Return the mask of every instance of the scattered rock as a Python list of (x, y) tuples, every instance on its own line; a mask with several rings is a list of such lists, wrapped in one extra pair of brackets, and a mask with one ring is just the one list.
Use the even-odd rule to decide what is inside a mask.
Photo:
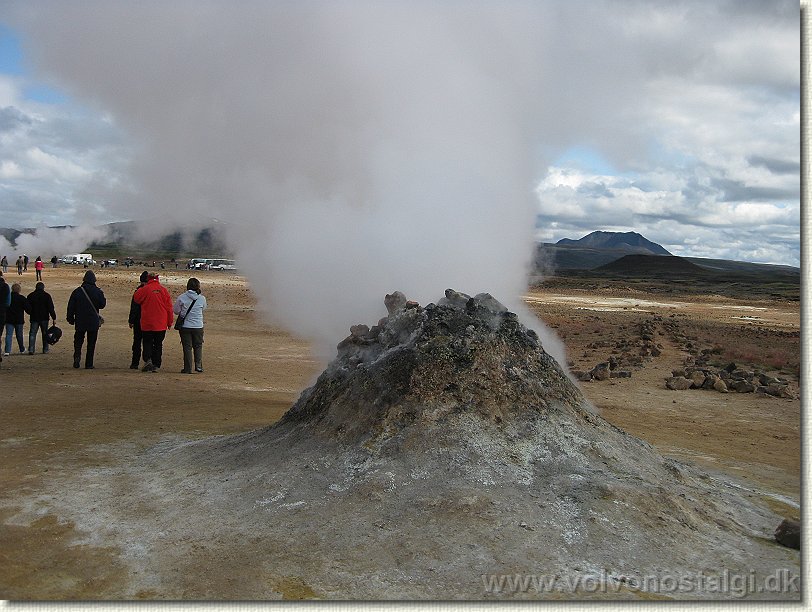
[(666, 380), (666, 387), (671, 390), (685, 390), (690, 389), (692, 385), (692, 381), (684, 377), (672, 377)]
[(601, 363), (594, 367), (591, 371), (591, 375), (593, 379), (601, 381), (610, 379), (610, 372), (608, 363)]
[(692, 384), (692, 388), (702, 388), (705, 382), (706, 378), (705, 374), (701, 370), (696, 370), (691, 373), (690, 378)]
[(801, 527), (800, 522), (790, 519), (784, 519), (776, 529), (774, 536), (777, 542), (789, 548), (800, 550), (801, 536)]

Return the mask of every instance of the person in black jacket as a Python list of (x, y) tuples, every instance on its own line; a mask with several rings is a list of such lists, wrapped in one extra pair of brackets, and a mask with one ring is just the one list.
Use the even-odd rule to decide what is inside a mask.
[[(133, 297), (131, 302), (128, 320), (129, 327), (133, 330), (132, 359), (130, 369), (138, 369), (140, 362), (142, 350), (142, 331), (140, 326), (141, 308), (140, 304), (136, 303)], [(148, 279), (148, 272), (146, 270), (140, 275), (139, 284), (136, 291), (144, 285)]]
[[(0, 340), (2, 340), (2, 334), (5, 329), (6, 316), (7, 308), (10, 302), (11, 296), (11, 290), (4, 278), (1, 270), (0, 272)], [(0, 356), (0, 364), (2, 361), (2, 356)]]
[(21, 285), (18, 283), (14, 283), (11, 288), (11, 300), (6, 312), (6, 320), (5, 324), (6, 334), (4, 355), (9, 356), (11, 349), (14, 335), (16, 334), (20, 354), (25, 353), (24, 339), (23, 334), (25, 315), (29, 310), (27, 299), (21, 294)]
[(94, 355), (98, 332), (101, 322), (99, 311), (106, 306), (106, 299), (102, 290), (96, 286), (96, 277), (92, 270), (88, 270), (84, 275), (82, 285), (72, 292), (68, 302), (66, 319), (69, 325), (75, 325), (73, 367), (80, 368), (81, 351), (85, 335), (87, 336), (87, 349), (85, 364), (85, 369), (93, 369)]
[(49, 325), (49, 318), (56, 322), (56, 315), (53, 301), (51, 295), (45, 291), (45, 285), (41, 282), (37, 282), (35, 287), (35, 291), (29, 294), (27, 298), (30, 310), (30, 326), (28, 344), (28, 352), (33, 355), (35, 352), (35, 348), (37, 333), (41, 330), (43, 348), (42, 350), (43, 354), (48, 353), (49, 347), (46, 337), (46, 333)]

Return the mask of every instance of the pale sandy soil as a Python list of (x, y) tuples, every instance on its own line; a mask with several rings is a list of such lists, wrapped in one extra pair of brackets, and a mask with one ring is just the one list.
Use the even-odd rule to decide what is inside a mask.
[[(49, 355), (15, 355), (5, 358), (0, 369), (2, 425), (0, 437), (0, 599), (84, 599), (125, 597), (137, 573), (120, 542), (102, 541), (83, 531), (59, 505), (78, 472), (103, 474), (127, 464), (140, 453), (162, 442), (248, 431), (277, 421), (321, 369), (305, 342), (255, 320), (252, 295), (243, 278), (214, 272), (197, 272), (210, 305), (206, 317), (204, 374), (181, 375), (182, 358), (177, 333), (170, 331), (164, 345), (164, 370), (156, 375), (129, 370), (131, 335), (126, 323), (130, 297), (140, 270), (97, 270), (100, 285), (109, 298), (93, 371), (71, 368), (72, 330), (63, 322), (68, 294), (81, 280), (81, 268), (45, 270), (45, 286), (55, 299), (61, 326), (66, 334)], [(666, 390), (664, 380), (686, 355), (660, 328), (656, 338), (664, 352), (627, 378), (581, 384), (585, 393), (608, 421), (652, 443), (663, 453), (736, 478), (751, 494), (787, 516), (798, 513), (800, 498), (800, 401), (750, 394)], [(717, 297), (673, 300), (635, 295), (591, 295), (535, 291), (528, 296), (528, 305), (563, 336), (571, 359), (579, 368), (607, 359), (608, 350), (588, 348), (595, 338), (621, 333), (655, 313), (665, 317), (679, 313), (681, 325), (711, 321), (735, 335), (744, 323), (770, 332), (800, 329), (799, 304), (735, 302)], [(191, 598), (214, 592), (225, 598), (240, 597), (240, 576), (256, 574), (251, 551), (262, 547), (262, 542), (244, 542), (225, 558), (202, 548), (187, 560), (181, 593)], [(286, 599), (317, 596), (299, 580), (277, 572), (268, 577), (268, 590)], [(167, 272), (165, 283), (175, 297), (185, 288), (185, 272)], [(84, 524), (93, 524), (93, 490), (83, 490), (76, 497), (86, 501)], [(33, 270), (22, 277), (24, 294), (34, 289)], [(147, 599), (165, 596), (160, 591), (145, 589), (133, 595)], [(776, 340), (766, 335), (765, 350)], [(7, 281), (17, 282), (17, 274), (7, 274)]]

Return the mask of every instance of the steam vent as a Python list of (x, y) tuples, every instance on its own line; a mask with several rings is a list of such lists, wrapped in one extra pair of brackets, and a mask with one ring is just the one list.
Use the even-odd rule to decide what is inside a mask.
[[(614, 427), (592, 411), (579, 390), (543, 348), (537, 335), (489, 294), (470, 296), (449, 289), (438, 303), (419, 306), (397, 291), (384, 299), (389, 314), (374, 326), (356, 325), (338, 346), (336, 358), (277, 424), (251, 433), (187, 444), (155, 454), (156, 474), (163, 474), (166, 489), (187, 498), (177, 520), (193, 505), (205, 510), (193, 527), (224, 542), (252, 542), (264, 571), (317, 597), (355, 599), (448, 599), (608, 597), (731, 598), (731, 594), (698, 582), (684, 591), (667, 591), (669, 583), (636, 586), (638, 577), (677, 577), (727, 573), (765, 577), (785, 568), (798, 572), (799, 553), (774, 543), (773, 534), (782, 517), (773, 513), (763, 495), (659, 455), (650, 445)], [(498, 586), (499, 575), (559, 576), (563, 592)], [(247, 597), (261, 596), (270, 583), (257, 579), (245, 586)], [(590, 579), (572, 590), (565, 580)], [(767, 594), (754, 597), (798, 597), (798, 593)]]

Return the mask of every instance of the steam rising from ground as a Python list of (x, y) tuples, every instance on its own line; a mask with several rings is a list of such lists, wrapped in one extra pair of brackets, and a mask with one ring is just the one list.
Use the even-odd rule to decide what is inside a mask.
[(6, 255), (10, 268), (14, 266), (17, 257), (27, 254), (32, 263), (39, 255), (46, 263), (55, 255), (59, 257), (73, 253), (84, 252), (92, 242), (102, 240), (107, 236), (104, 227), (82, 226), (77, 227), (55, 228), (46, 227), (36, 228), (34, 232), (20, 234), (14, 241), (13, 245), (0, 235), (0, 257)]
[[(578, 14), (560, 3), (516, 2), (243, 2), (104, 2), (19, 4), (20, 23), (39, 44), (29, 53), (70, 92), (100, 104), (135, 139), (139, 153), (132, 168), (133, 192), (111, 194), (111, 206), (120, 206), (119, 217), (150, 218), (156, 235), (180, 227), (205, 225), (212, 217), (224, 222), (240, 265), (258, 295), (262, 311), (294, 331), (332, 348), (351, 323), (376, 321), (382, 314), (381, 296), (396, 289), (423, 303), (440, 298), (447, 286), (472, 294), (486, 290), (515, 309), (524, 290), (531, 255), (536, 207), (534, 187), (544, 168), (540, 153), (541, 131), (553, 138), (556, 107), (566, 105), (560, 93), (542, 89), (548, 58)], [(588, 129), (588, 115), (578, 117)]]

